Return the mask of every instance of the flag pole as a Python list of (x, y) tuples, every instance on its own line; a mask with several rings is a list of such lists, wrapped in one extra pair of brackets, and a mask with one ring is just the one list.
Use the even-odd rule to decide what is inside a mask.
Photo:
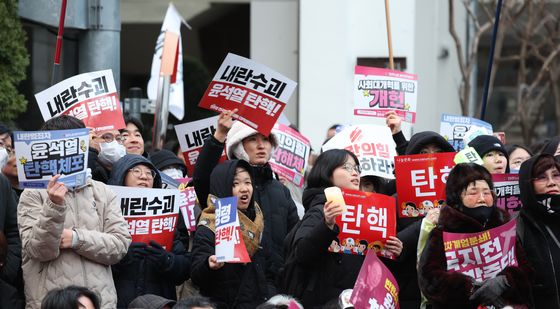
[(394, 63), (393, 52), (392, 43), (391, 26), (390, 15), (389, 4), (389, 0), (385, 0), (385, 10), (386, 18), (387, 36), (388, 40), (389, 60), (389, 68), (394, 71)]
[(62, 0), (62, 2), (59, 20), (59, 24), (56, 42), (56, 47), (55, 51), (53, 68), (51, 80), (51, 85), (54, 85), (60, 78), (61, 70), (60, 63), (60, 59), (62, 48), (63, 35), (64, 31), (65, 16), (67, 4), (67, 0)]

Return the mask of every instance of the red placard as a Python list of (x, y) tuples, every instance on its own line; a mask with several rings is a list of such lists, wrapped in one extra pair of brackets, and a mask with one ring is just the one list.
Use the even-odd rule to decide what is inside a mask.
[(173, 247), (174, 232), (177, 225), (178, 213), (173, 214), (158, 216), (132, 217), (127, 217), (125, 218), (128, 224), (128, 229), (132, 238), (132, 242), (141, 242), (149, 244), (150, 240), (153, 240), (160, 244), (163, 248), (170, 252)]
[(423, 217), (431, 208), (439, 208), (445, 200), (445, 186), (447, 179), (449, 173), (455, 164), (453, 161), (456, 153), (453, 152), (449, 153), (443, 153), (399, 156), (395, 157), (395, 164), (396, 180), (398, 200), (398, 212), (399, 218), (410, 217)]
[(342, 189), (343, 195), (346, 205), (347, 210), (340, 216), (336, 217), (336, 223), (341, 230), (338, 236), (339, 244), (334, 241), (329, 248), (329, 251), (350, 254), (365, 255), (366, 249), (373, 250), (378, 255), (393, 258), (392, 254), (385, 250), (385, 244), (387, 239), (391, 236), (396, 236), (396, 227), (395, 198), (384, 195), (354, 190)]

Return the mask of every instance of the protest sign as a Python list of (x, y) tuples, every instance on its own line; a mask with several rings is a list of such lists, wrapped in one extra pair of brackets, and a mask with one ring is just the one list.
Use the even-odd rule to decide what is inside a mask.
[(456, 153), (453, 152), (449, 153), (440, 153), (399, 156), (395, 157), (395, 162), (396, 182), (398, 201), (398, 214), (400, 218), (407, 217), (422, 217), (426, 215), (430, 209), (441, 207), (445, 200), (445, 187), (448, 175), (455, 164), (453, 161)]
[(87, 179), (86, 174), (89, 144), (89, 129), (82, 129), (47, 131), (18, 131), (14, 132), (14, 145), (19, 184), (24, 188), (46, 188), (50, 179), (57, 174), (61, 175), (58, 181), (63, 183), (68, 187), (76, 187), (84, 185)]
[(190, 180), (191, 179), (185, 178), (177, 180), (181, 183), (178, 188), (180, 192), (180, 199), (179, 208), (184, 220), (186, 227), (188, 231), (196, 231), (196, 224), (195, 207), (197, 199), (196, 193), (194, 187), (187, 187), (187, 185)]
[(172, 250), (174, 235), (177, 223), (180, 199), (179, 190), (175, 189), (166, 189), (146, 188), (118, 186), (109, 186), (116, 193), (120, 206), (121, 212), (128, 224), (128, 230), (132, 237), (132, 242), (142, 242), (148, 244), (150, 240), (154, 240), (168, 251)]
[(356, 126), (347, 126), (328, 141), (322, 148), (323, 151), (334, 149), (346, 149), (354, 153), (359, 160), (361, 169), (361, 176), (377, 176), (390, 179), (394, 179), (393, 168), (394, 158), (396, 154), (395, 146), (390, 129), (386, 126), (372, 125), (358, 125)]
[(516, 221), (512, 220), (501, 226), (492, 229), (477, 233), (452, 233), (444, 232), (443, 235), (444, 248), (447, 262), (447, 270), (459, 272), (473, 278), (477, 281), (481, 282), (494, 277), (504, 269), (509, 266), (517, 266), (516, 253), (515, 247), (516, 241)]
[(393, 258), (392, 254), (385, 249), (386, 240), (391, 236), (396, 236), (396, 225), (395, 198), (385, 195), (346, 189), (342, 189), (343, 195), (346, 206), (346, 211), (340, 216), (336, 216), (336, 223), (340, 228), (340, 232), (338, 236), (339, 242), (334, 241), (329, 248), (329, 252), (337, 252), (349, 254), (365, 255), (366, 249), (369, 249), (381, 256)]
[(385, 114), (389, 111), (394, 111), (406, 122), (415, 123), (417, 102), (417, 76), (413, 74), (393, 70), (371, 67), (355, 66), (354, 91), (354, 115), (385, 118)]
[(102, 131), (123, 129), (125, 125), (119, 100), (111, 69), (80, 74), (67, 79), (52, 86), (34, 95), (35, 96), (44, 120), (46, 121), (54, 117), (62, 115), (69, 115), (77, 118), (83, 121), (87, 127), (92, 128), (95, 132)]
[[(185, 164), (187, 168), (187, 174), (191, 176), (193, 175), (195, 165), (205, 140), (215, 133), (219, 115), (200, 120), (177, 125), (175, 127), (175, 131), (185, 160)], [(224, 150), (220, 159), (220, 163), (226, 160), (226, 155)]]
[(303, 187), (305, 172), (307, 168), (310, 151), (310, 144), (307, 138), (306, 138), (298, 132), (285, 125), (276, 123), (272, 131), (275, 136), (278, 143), (269, 162), (273, 171), (300, 187)]
[(354, 308), (380, 308), (389, 309), (400, 308), (398, 299), (399, 289), (398, 283), (390, 271), (376, 255), (368, 252), (360, 270), (353, 289), (350, 301)]
[(216, 111), (239, 109), (234, 117), (267, 137), (288, 101), (296, 86), (295, 82), (265, 66), (243, 57), (229, 53), (214, 77), (203, 97), (199, 105), (200, 107)]
[(237, 197), (226, 197), (228, 198), (217, 199), (213, 202), (216, 206), (216, 216), (215, 249), (216, 257), (218, 262), (240, 263), (246, 263), (251, 261), (248, 255), (241, 232), (237, 210)]
[(495, 203), (497, 207), (503, 209), (511, 215), (513, 215), (521, 210), (522, 206), (522, 203), (520, 199), (519, 176), (518, 174), (492, 174), (492, 178), (494, 185), (494, 191), (496, 195), (496, 199)]
[(491, 124), (478, 119), (464, 116), (442, 114), (440, 126), (440, 134), (458, 151), (462, 150), (466, 144), (479, 135), (492, 135), (493, 131)]
[(474, 163), (479, 165), (483, 165), (484, 163), (482, 159), (477, 152), (473, 147), (467, 146), (456, 154), (454, 160), (455, 164), (466, 163)]

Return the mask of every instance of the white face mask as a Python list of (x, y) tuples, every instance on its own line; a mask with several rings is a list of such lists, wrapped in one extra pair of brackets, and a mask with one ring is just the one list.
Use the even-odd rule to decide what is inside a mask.
[(174, 179), (183, 178), (183, 173), (180, 169), (174, 168), (167, 168), (167, 169), (160, 171), (163, 173)]
[(126, 155), (126, 148), (120, 144), (116, 141), (113, 141), (109, 143), (100, 143), (100, 152), (98, 158), (101, 162), (106, 164), (111, 165), (118, 161), (121, 158)]
[(4, 148), (0, 148), (0, 172), (6, 164), (9, 156), (7, 150)]

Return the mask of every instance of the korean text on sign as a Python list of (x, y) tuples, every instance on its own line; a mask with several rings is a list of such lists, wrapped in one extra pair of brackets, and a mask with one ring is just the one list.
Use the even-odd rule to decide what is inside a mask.
[(180, 211), (183, 217), (186, 227), (188, 231), (196, 231), (196, 218), (194, 209), (196, 204), (197, 198), (196, 193), (193, 187), (187, 187), (189, 179), (179, 179), (180, 183), (179, 187), (180, 195)]
[(492, 177), (494, 184), (494, 191), (496, 195), (496, 206), (507, 211), (511, 215), (512, 215), (520, 211), (522, 207), (522, 203), (520, 197), (519, 178), (519, 174), (493, 174)]
[(199, 106), (205, 108), (217, 111), (238, 109), (238, 120), (267, 136), (270, 132), (288, 101), (296, 86), (295, 82), (263, 65), (257, 63), (249, 59), (229, 53), (225, 59), (209, 86), (201, 101)]
[(512, 220), (504, 225), (483, 232), (466, 234), (444, 232), (443, 235), (444, 248), (447, 261), (447, 270), (459, 272), (473, 278), (478, 281), (484, 281), (497, 275), (508, 266), (517, 266), (515, 246), (516, 238), (516, 221)]
[(91, 127), (96, 131), (101, 131), (121, 129), (125, 127), (122, 111), (113, 77), (112, 70), (105, 70), (101, 71), (91, 72), (74, 76), (63, 81), (35, 95), (37, 101), (43, 117), (45, 121), (51, 118), (62, 115), (69, 115), (77, 118), (83, 121), (87, 127)]
[(464, 116), (451, 115), (447, 114), (442, 114), (440, 126), (440, 134), (454, 147), (456, 151), (461, 151), (466, 145), (471, 140), (478, 135), (485, 134), (492, 135), (493, 131), (491, 124), (478, 119)]
[(273, 171), (286, 178), (293, 183), (300, 187), (302, 187), (304, 183), (304, 177), (310, 152), (310, 144), (308, 140), (296, 131), (282, 124), (277, 123), (274, 127), (272, 131), (276, 138), (279, 145), (275, 149), (271, 159), (269, 162)]
[(43, 131), (20, 131), (14, 132), (14, 144), (18, 174), (18, 178), (21, 186), (25, 188), (46, 188), (49, 181), (54, 175), (61, 174), (59, 180), (69, 187), (74, 187), (84, 185), (86, 181), (86, 173), (89, 143), (89, 129), (75, 129), (73, 130)]
[(216, 257), (218, 262), (245, 263), (250, 261), (243, 239), (241, 235), (239, 220), (237, 214), (237, 197), (228, 197), (226, 198), (218, 199), (215, 201), (216, 209), (216, 233), (215, 231)]

